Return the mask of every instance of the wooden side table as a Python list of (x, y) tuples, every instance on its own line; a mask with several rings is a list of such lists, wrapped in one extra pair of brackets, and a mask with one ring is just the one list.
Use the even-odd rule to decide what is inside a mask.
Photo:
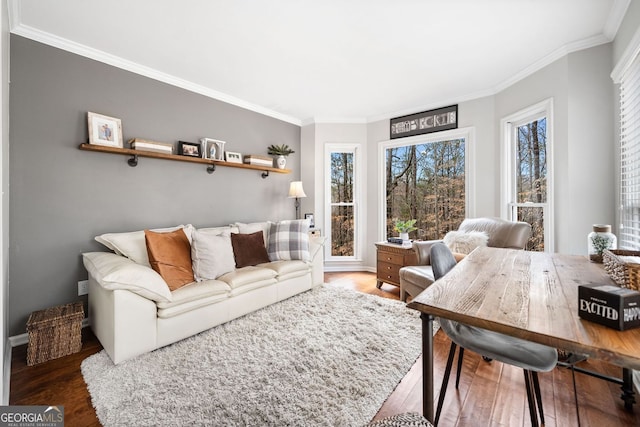
[(399, 269), (403, 267), (417, 264), (417, 257), (412, 247), (404, 247), (401, 245), (384, 242), (375, 243), (377, 250), (377, 288), (381, 287), (382, 283), (388, 283), (400, 287)]

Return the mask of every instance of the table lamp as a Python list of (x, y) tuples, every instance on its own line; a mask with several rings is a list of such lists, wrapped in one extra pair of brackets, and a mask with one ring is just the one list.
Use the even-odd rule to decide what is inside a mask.
[(296, 219), (300, 219), (299, 209), (300, 205), (299, 198), (306, 197), (306, 195), (304, 191), (303, 186), (301, 181), (295, 181), (290, 183), (288, 198), (295, 198)]

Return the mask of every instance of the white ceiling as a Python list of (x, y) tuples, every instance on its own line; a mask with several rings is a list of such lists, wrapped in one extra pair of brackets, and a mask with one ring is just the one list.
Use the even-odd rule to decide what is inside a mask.
[(211, 0), (57, 0), (9, 0), (12, 32), (21, 35), (297, 124), (316, 122), (366, 122), (425, 110), (495, 93), (569, 52), (612, 41), (631, 0)]

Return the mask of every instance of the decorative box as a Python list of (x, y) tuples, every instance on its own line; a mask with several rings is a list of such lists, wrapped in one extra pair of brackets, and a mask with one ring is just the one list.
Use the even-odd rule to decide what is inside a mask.
[(77, 302), (32, 312), (27, 322), (27, 329), (29, 337), (27, 352), (27, 365), (30, 366), (74, 353), (79, 352), (82, 346), (81, 337), (81, 326), (84, 315), (83, 302)]
[(623, 288), (611, 285), (580, 285), (578, 291), (579, 314), (580, 318), (591, 321), (621, 331), (635, 328), (640, 326), (640, 292), (631, 289)]

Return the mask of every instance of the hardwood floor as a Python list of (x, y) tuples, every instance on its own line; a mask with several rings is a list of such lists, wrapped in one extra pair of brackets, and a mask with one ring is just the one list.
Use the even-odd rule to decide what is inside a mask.
[[(487, 363), (471, 352), (466, 352), (459, 390), (454, 389), (454, 378), (451, 379), (439, 426), (530, 426), (523, 375), (520, 369), (494, 362)], [(80, 371), (80, 363), (87, 357), (101, 350), (101, 345), (88, 328), (84, 328), (82, 352), (31, 367), (26, 366), (26, 345), (14, 348), (12, 353), (10, 405), (42, 405), (59, 404), (65, 407), (65, 426), (100, 426)], [(620, 392), (619, 386), (581, 374), (576, 374), (581, 426), (640, 426), (640, 409), (636, 407), (634, 413), (627, 412), (619, 398)], [(547, 426), (578, 426), (570, 370), (557, 368), (549, 373), (539, 374)], [(377, 413), (376, 419), (402, 412), (421, 412), (421, 362), (419, 358)], [(399, 288), (386, 284), (377, 290), (375, 275), (371, 273), (325, 273), (325, 281), (333, 285), (399, 300)], [(436, 390), (438, 394), (450, 343), (444, 332), (439, 331), (435, 336), (434, 365)], [(611, 375), (620, 375), (620, 369), (603, 362), (591, 360), (579, 364), (586, 368)]]

